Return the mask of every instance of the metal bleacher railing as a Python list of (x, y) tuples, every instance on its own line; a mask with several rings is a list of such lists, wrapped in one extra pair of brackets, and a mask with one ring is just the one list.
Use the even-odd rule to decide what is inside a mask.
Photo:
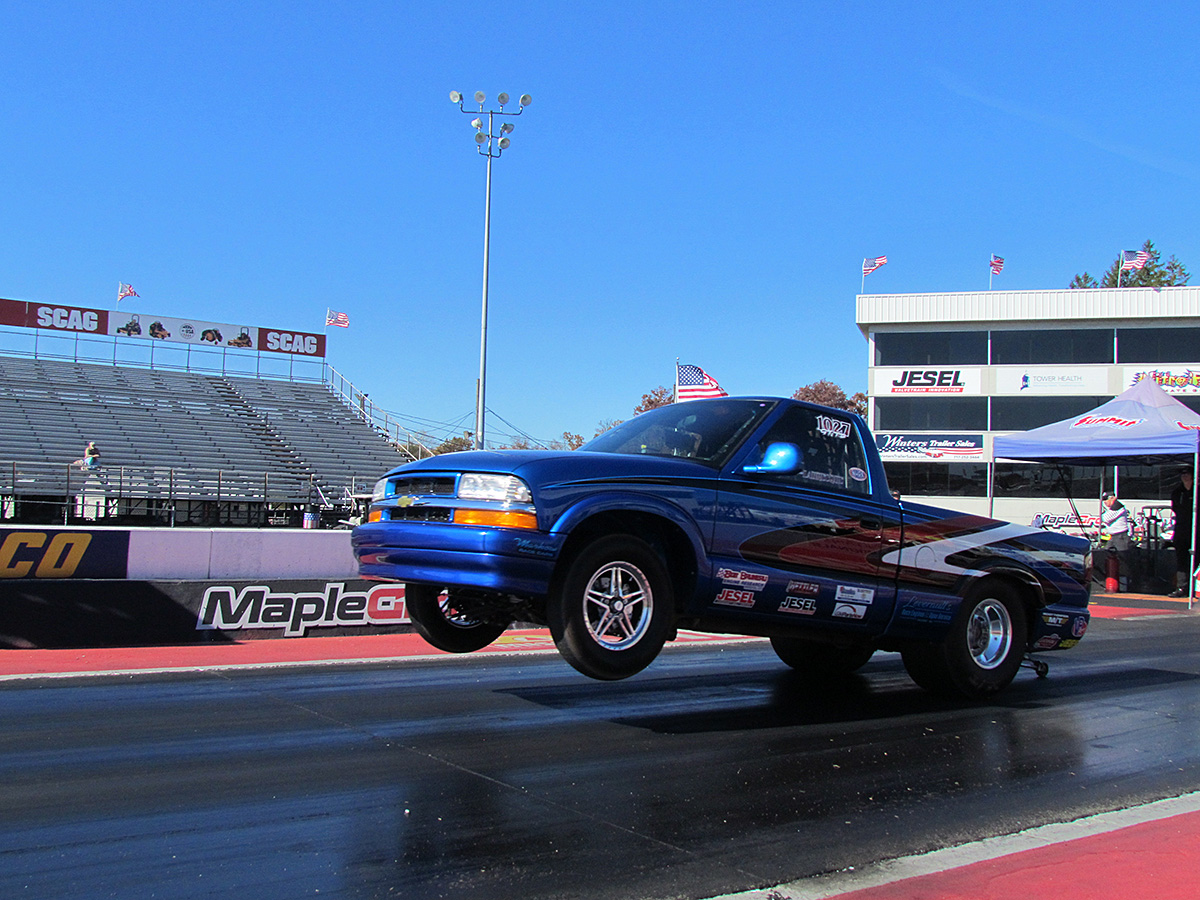
[[(100, 466), (89, 471), (73, 464), (68, 465), (12, 461), (0, 467), (0, 491), (3, 519), (30, 518), (47, 522), (94, 521), (102, 523), (118, 520), (151, 519), (166, 524), (300, 524), (305, 510), (335, 508), (312, 477), (189, 467)], [(369, 491), (374, 478), (367, 478), (355, 485)]]
[(409, 429), (395, 414), (373, 404), (368, 395), (324, 360), (291, 355), (203, 345), (160, 343), (117, 336), (96, 336), (0, 326), (0, 355), (114, 365), (126, 367), (250, 377), (299, 382), (322, 383), (362, 420), (374, 428), (400, 451), (414, 459), (434, 455), (430, 448), (442, 440), (426, 432)]
[[(320, 510), (333, 517), (352, 513), (394, 454), (401, 460), (432, 455), (433, 437), (409, 429), (323, 360), (206, 346), (180, 345), (0, 327), (0, 357), (11, 358), (13, 429), (28, 428), (28, 441), (12, 440), (0, 460), (0, 518), (31, 521), (110, 520), (141, 516), (181, 524), (216, 520), (217, 524), (297, 524), (301, 513)], [(109, 414), (129, 446), (141, 446), (154, 465), (105, 465), (96, 472), (63, 463), (62, 445), (50, 447), (39, 399), (39, 384), (20, 371), (19, 359), (48, 361), (50, 365), (78, 364), (91, 373), (117, 370), (134, 402), (118, 394), (104, 374), (95, 392), (108, 390)], [(257, 441), (229, 441), (215, 454), (202, 440), (229, 427), (228, 419), (258, 434)], [(163, 425), (174, 419), (178, 446), (167, 447), (142, 424), (151, 406)], [(205, 397), (162, 376), (156, 385), (148, 370), (195, 374), (195, 386), (215, 393)], [(96, 411), (72, 400), (82, 428), (95, 426)], [(291, 421), (301, 410), (316, 427), (296, 427)], [(214, 398), (227, 400), (225, 412), (213, 419)], [(189, 432), (179, 432), (190, 416), (203, 417)], [(55, 387), (64, 398), (71, 390), (60, 381)], [(129, 406), (146, 406), (139, 418)], [(29, 459), (30, 449), (41, 459)]]

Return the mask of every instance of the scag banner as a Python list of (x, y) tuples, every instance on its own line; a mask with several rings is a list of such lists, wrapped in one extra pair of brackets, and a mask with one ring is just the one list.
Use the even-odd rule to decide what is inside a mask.
[(192, 319), (185, 319), (128, 311), (119, 312), (0, 299), (0, 325), (35, 328), (229, 348), (256, 350), (314, 357), (325, 357), (325, 335), (241, 324), (221, 323)]
[(48, 329), (53, 330), (104, 335), (108, 333), (108, 311), (58, 305), (29, 303), (0, 298), (0, 325)]

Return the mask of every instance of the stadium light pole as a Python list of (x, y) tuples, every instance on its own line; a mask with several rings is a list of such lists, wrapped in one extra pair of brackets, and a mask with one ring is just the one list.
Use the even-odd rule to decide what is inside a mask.
[(496, 98), (499, 109), (485, 110), (486, 96), (481, 90), (474, 94), (474, 100), (479, 106), (478, 111), (466, 109), (462, 92), (450, 91), (450, 100), (459, 106), (461, 112), (478, 116), (471, 123), (476, 130), (475, 139), (478, 153), (487, 159), (486, 174), (482, 302), (479, 375), (477, 386), (476, 421), (474, 449), (482, 449), (484, 445), (486, 381), (486, 344), (487, 340), (491, 189), (493, 159), (498, 159), (511, 143), (509, 136), (515, 127), (512, 122), (504, 121), (495, 129), (495, 118), (517, 117), (530, 105), (532, 99), (529, 94), (520, 95), (517, 111), (505, 110), (510, 101), (509, 94), (501, 93)]

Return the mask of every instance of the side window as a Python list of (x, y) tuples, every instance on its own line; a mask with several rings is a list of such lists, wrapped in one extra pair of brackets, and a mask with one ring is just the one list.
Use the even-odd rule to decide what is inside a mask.
[(771, 429), (759, 444), (757, 456), (762, 457), (770, 444), (781, 442), (797, 445), (801, 456), (801, 470), (794, 475), (779, 476), (777, 480), (808, 487), (869, 495), (870, 489), (866, 456), (858, 432), (851, 419), (832, 412), (818, 411), (797, 407), (789, 410)]

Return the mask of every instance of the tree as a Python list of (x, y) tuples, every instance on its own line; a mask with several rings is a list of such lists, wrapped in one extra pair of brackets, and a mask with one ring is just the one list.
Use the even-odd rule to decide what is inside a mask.
[(665, 386), (660, 386), (655, 388), (649, 393), (643, 395), (641, 402), (634, 410), (632, 414), (636, 415), (657, 408), (671, 404), (673, 401), (673, 389)]
[(433, 449), (434, 455), (473, 449), (474, 445), (473, 437), (471, 432), (464, 432), (462, 436), (450, 438)]
[(1072, 289), (1087, 288), (1114, 288), (1118, 286), (1118, 278), (1121, 287), (1146, 287), (1179, 286), (1186, 285), (1191, 275), (1173, 254), (1163, 265), (1159, 252), (1148, 238), (1140, 249), (1149, 255), (1149, 259), (1141, 269), (1121, 271), (1122, 260), (1120, 254), (1106, 272), (1100, 282), (1087, 272), (1076, 274), (1068, 286)]
[(561, 440), (553, 442), (551, 445), (552, 449), (560, 449), (577, 450), (584, 442), (584, 438), (578, 434), (564, 431), (561, 436)]
[(793, 399), (810, 402), (853, 412), (861, 416), (865, 416), (867, 411), (867, 396), (862, 392), (858, 392), (848, 398), (841, 387), (825, 379), (797, 389), (792, 395)]
[(596, 437), (621, 424), (623, 420), (609, 418), (600, 421), (596, 426), (594, 436)]

